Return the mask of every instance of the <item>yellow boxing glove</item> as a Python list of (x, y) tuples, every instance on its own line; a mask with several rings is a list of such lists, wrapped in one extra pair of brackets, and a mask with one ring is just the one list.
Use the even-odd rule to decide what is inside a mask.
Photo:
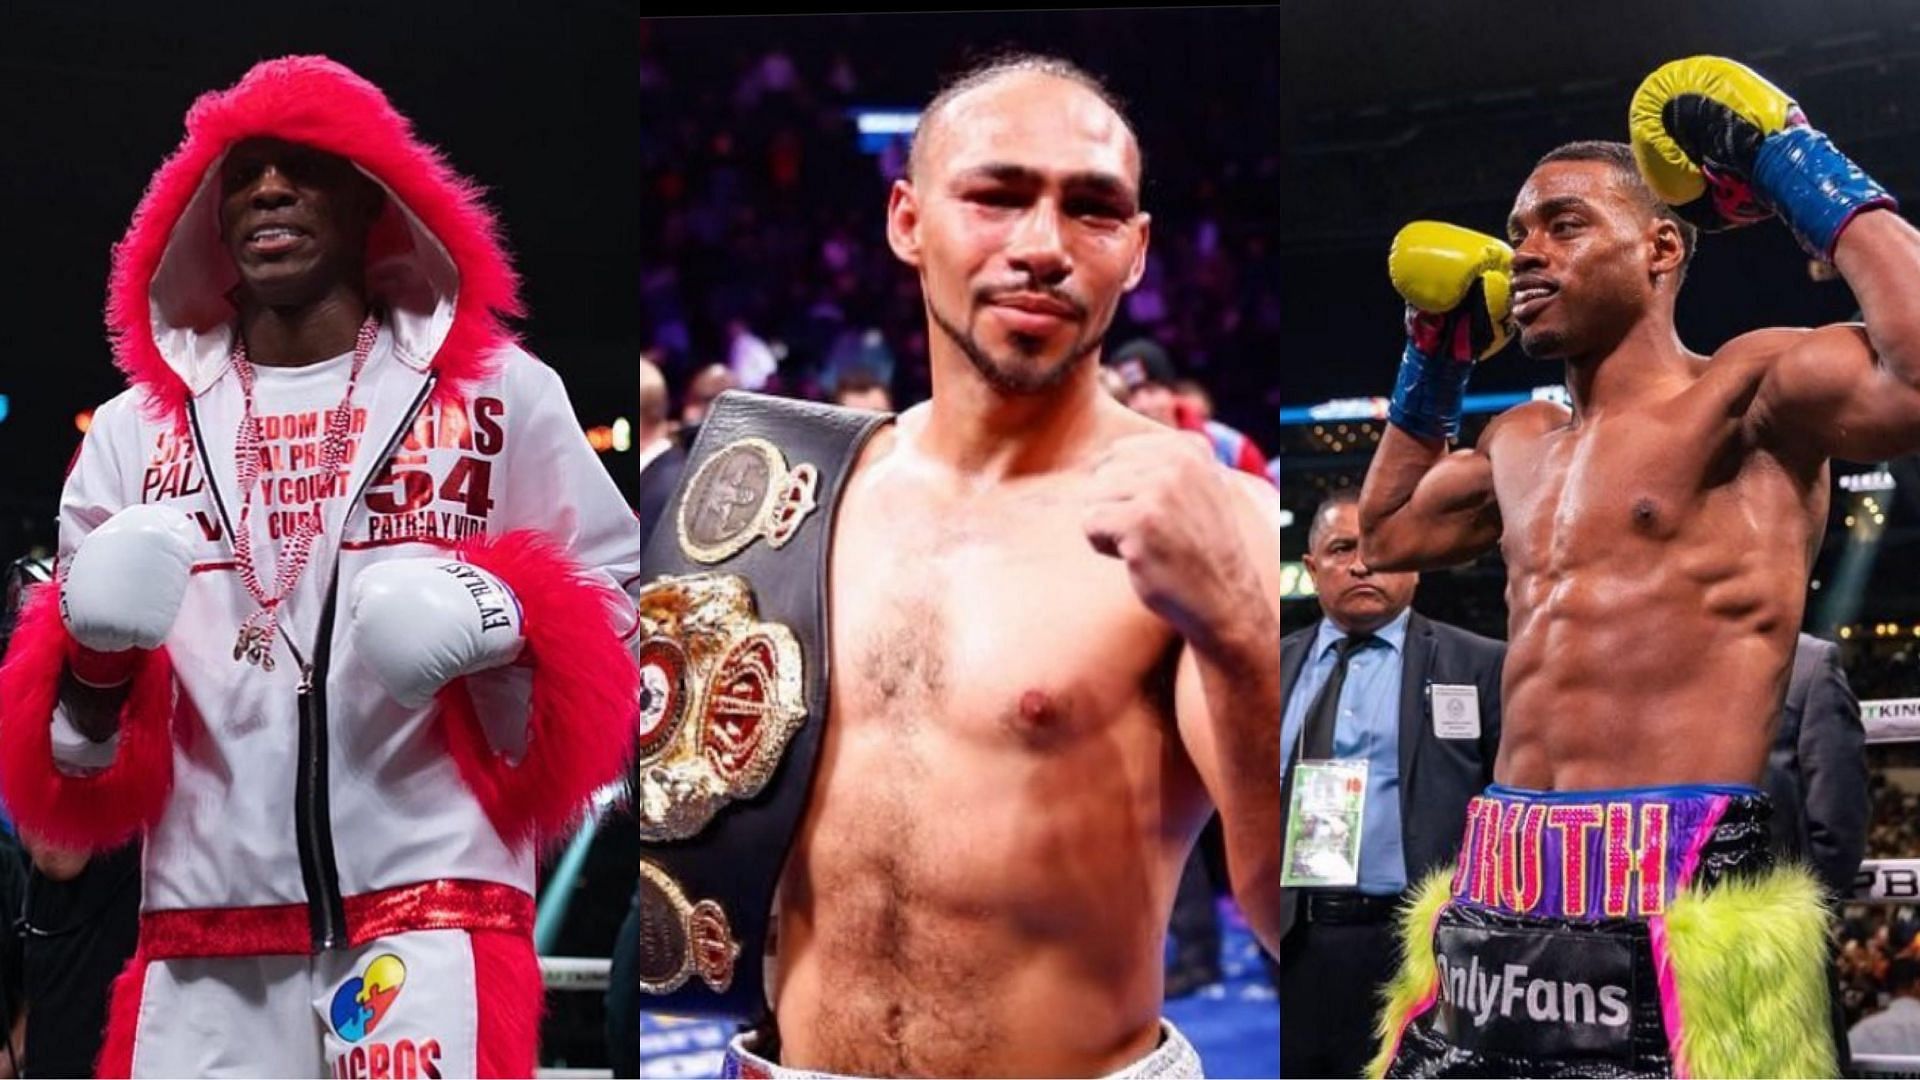
[(1474, 363), (1500, 350), (1511, 337), (1511, 247), (1493, 236), (1441, 222), (1419, 220), (1404, 227), (1393, 240), (1387, 266), (1395, 288), (1407, 302), (1406, 319), (1408, 338), (1388, 415), (1393, 423), (1422, 438), (1452, 438), (1458, 434), (1465, 387)]
[(1720, 57), (1695, 57), (1667, 63), (1646, 78), (1634, 95), (1629, 112), (1630, 142), (1642, 176), (1655, 194), (1700, 228), (1711, 232), (1733, 228), (1780, 214), (1810, 255), (1829, 260), (1840, 230), (1861, 210), (1895, 206), (1892, 197), (1812, 127), (1791, 97), (1746, 66)]
[(1512, 247), (1496, 237), (1438, 221), (1416, 221), (1402, 228), (1393, 241), (1388, 262), (1390, 277), (1396, 290), (1419, 313), (1434, 316), (1471, 315), (1473, 325), (1471, 354), (1457, 359), (1482, 360), (1502, 348), (1510, 338), (1511, 277)]

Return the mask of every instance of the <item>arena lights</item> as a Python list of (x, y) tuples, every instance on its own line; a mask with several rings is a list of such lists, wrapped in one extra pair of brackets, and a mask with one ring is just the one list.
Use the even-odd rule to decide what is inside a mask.
[(1871, 636), (1877, 638), (1897, 638), (1905, 636), (1920, 638), (1920, 624), (1904, 627), (1899, 622), (1878, 622), (1869, 627), (1862, 625), (1846, 625), (1837, 628), (1837, 636), (1844, 640), (1851, 639), (1857, 634), (1862, 637)]
[(1551, 401), (1571, 409), (1572, 403), (1570, 392), (1564, 384), (1555, 384), (1548, 386), (1536, 387), (1531, 394), (1531, 399), (1538, 401)]
[(858, 132), (863, 135), (911, 135), (917, 128), (921, 113), (917, 110), (857, 109), (851, 111)]
[(1854, 493), (1866, 493), (1887, 492), (1895, 489), (1896, 483), (1893, 476), (1885, 467), (1870, 472), (1842, 475), (1836, 478), (1837, 485), (1843, 490)]
[(584, 428), (584, 433), (589, 444), (597, 453), (624, 452), (630, 449), (632, 428), (629, 420), (623, 417), (617, 419), (610, 425), (602, 425)]
[(1383, 426), (1368, 421), (1351, 425), (1343, 423), (1331, 424), (1314, 424), (1312, 434), (1329, 452), (1338, 453), (1350, 448), (1360, 449), (1364, 441), (1366, 445), (1377, 445), (1381, 438)]
[(91, 408), (75, 414), (74, 419), (74, 425), (77, 431), (84, 435), (90, 430), (94, 412)]
[(1863, 494), (1856, 497), (1856, 504), (1851, 511), (1844, 516), (1843, 523), (1849, 529), (1858, 530), (1861, 539), (1869, 541), (1878, 541), (1880, 528), (1884, 526), (1886, 509), (1873, 494)]
[(1361, 420), (1385, 420), (1388, 414), (1388, 399), (1383, 397), (1336, 398), (1318, 405), (1303, 407), (1283, 407), (1280, 412), (1280, 424), (1301, 424), (1322, 421)]
[(855, 107), (846, 110), (846, 114), (853, 122), (858, 134), (858, 145), (862, 152), (871, 155), (882, 154), (891, 143), (903, 144), (910, 139), (920, 123), (921, 112), (912, 109)]
[[(1286, 426), (1357, 420), (1386, 420), (1389, 398), (1376, 396), (1333, 399), (1316, 405), (1283, 407), (1279, 411), (1279, 424)], [(1463, 400), (1463, 414), (1480, 414), (1497, 413), (1517, 405), (1536, 400), (1551, 400), (1570, 406), (1570, 397), (1564, 385), (1539, 386), (1528, 392), (1516, 392), (1466, 395)]]
[(1291, 561), (1283, 561), (1281, 565), (1281, 599), (1295, 599), (1308, 598), (1317, 594), (1312, 576), (1307, 571), (1303, 563)]
[[(1820, 590), (1820, 600), (1814, 625), (1816, 633), (1829, 632), (1820, 628), (1840, 628), (1860, 613), (1868, 583), (1881, 546), (1886, 524), (1886, 509), (1874, 494), (1857, 494), (1850, 497), (1855, 501), (1843, 516), (1844, 541), (1832, 571), (1825, 576), (1827, 587)], [(1900, 631), (1896, 625), (1886, 632), (1877, 624), (1870, 633), (1883, 637)], [(1861, 627), (1862, 636), (1870, 632)]]

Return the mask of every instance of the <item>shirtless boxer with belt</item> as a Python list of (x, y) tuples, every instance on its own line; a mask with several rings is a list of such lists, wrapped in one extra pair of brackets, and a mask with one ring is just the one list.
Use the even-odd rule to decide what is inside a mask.
[[(1023, 56), (978, 70), (945, 89), (926, 110), (907, 177), (892, 188), (886, 225), (892, 250), (919, 274), (929, 318), (933, 398), (871, 436), (848, 477), (832, 530), (830, 703), (813, 783), (780, 881), (771, 1027), (734, 1041), (728, 1067), (733, 1075), (994, 1076), (1196, 1075), (1201, 1062), (1161, 1015), (1164, 937), (1182, 865), (1209, 813), (1221, 811), (1234, 891), (1259, 937), (1274, 949), (1278, 919), (1278, 508), (1271, 486), (1217, 466), (1202, 442), (1133, 414), (1100, 390), (1098, 351), (1120, 299), (1143, 273), (1150, 221), (1140, 205), (1141, 156), (1129, 124), (1093, 78), (1061, 61)], [(732, 976), (724, 963), (701, 968), (719, 986)]]
[[(1819, 889), (1803, 868), (1770, 866), (1761, 778), (1828, 509), (1828, 458), (1875, 461), (1920, 448), (1920, 236), (1893, 211), (1894, 201), (1807, 123), (1789, 97), (1737, 63), (1700, 57), (1663, 66), (1633, 100), (1632, 145), (1575, 143), (1545, 156), (1520, 191), (1507, 226), (1511, 243), (1426, 221), (1403, 230), (1390, 257), (1394, 282), (1409, 302), (1409, 340), (1384, 437), (1362, 496), (1363, 558), (1376, 569), (1427, 569), (1459, 563), (1499, 546), (1509, 571), (1510, 638), (1497, 783), (1472, 805), (1457, 872), (1426, 882), (1406, 917), (1407, 962), (1388, 1002), (1376, 1075), (1832, 1075)], [(1711, 231), (1779, 215), (1814, 258), (1831, 261), (1859, 298), (1866, 324), (1747, 333), (1703, 357), (1678, 341), (1673, 310), (1698, 225)], [(1451, 450), (1468, 371), (1505, 342), (1511, 320), (1529, 357), (1563, 361), (1573, 408), (1533, 401), (1495, 418), (1472, 449)]]

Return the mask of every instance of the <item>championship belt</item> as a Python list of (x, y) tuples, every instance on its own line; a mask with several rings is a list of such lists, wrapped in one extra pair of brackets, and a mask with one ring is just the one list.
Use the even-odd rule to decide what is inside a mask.
[(639, 739), (631, 793), (641, 836), (637, 978), (647, 1010), (756, 1019), (766, 1011), (765, 962), (775, 889), (809, 796), (821, 734), (828, 714), (828, 575), (833, 517), (843, 485), (866, 441), (890, 416), (735, 391), (720, 395), (710, 407), (664, 519), (655, 523), (642, 562)]

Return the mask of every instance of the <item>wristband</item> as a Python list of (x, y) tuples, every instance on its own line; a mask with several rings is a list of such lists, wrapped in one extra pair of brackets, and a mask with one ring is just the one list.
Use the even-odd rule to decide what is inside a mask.
[(1409, 341), (1404, 350), (1389, 409), (1389, 422), (1416, 436), (1452, 440), (1458, 436), (1466, 387), (1474, 365), (1446, 359), (1435, 359)]
[(1753, 177), (1755, 185), (1789, 227), (1803, 248), (1816, 258), (1829, 263), (1839, 234), (1857, 213), (1874, 208), (1897, 209), (1897, 202), (1889, 193), (1835, 147), (1826, 135), (1809, 127), (1795, 126), (1765, 138), (1755, 159)]
[(112, 652), (96, 651), (70, 639), (67, 655), (67, 669), (77, 681), (93, 689), (107, 689), (123, 685), (133, 677), (141, 656), (146, 650), (133, 648)]

